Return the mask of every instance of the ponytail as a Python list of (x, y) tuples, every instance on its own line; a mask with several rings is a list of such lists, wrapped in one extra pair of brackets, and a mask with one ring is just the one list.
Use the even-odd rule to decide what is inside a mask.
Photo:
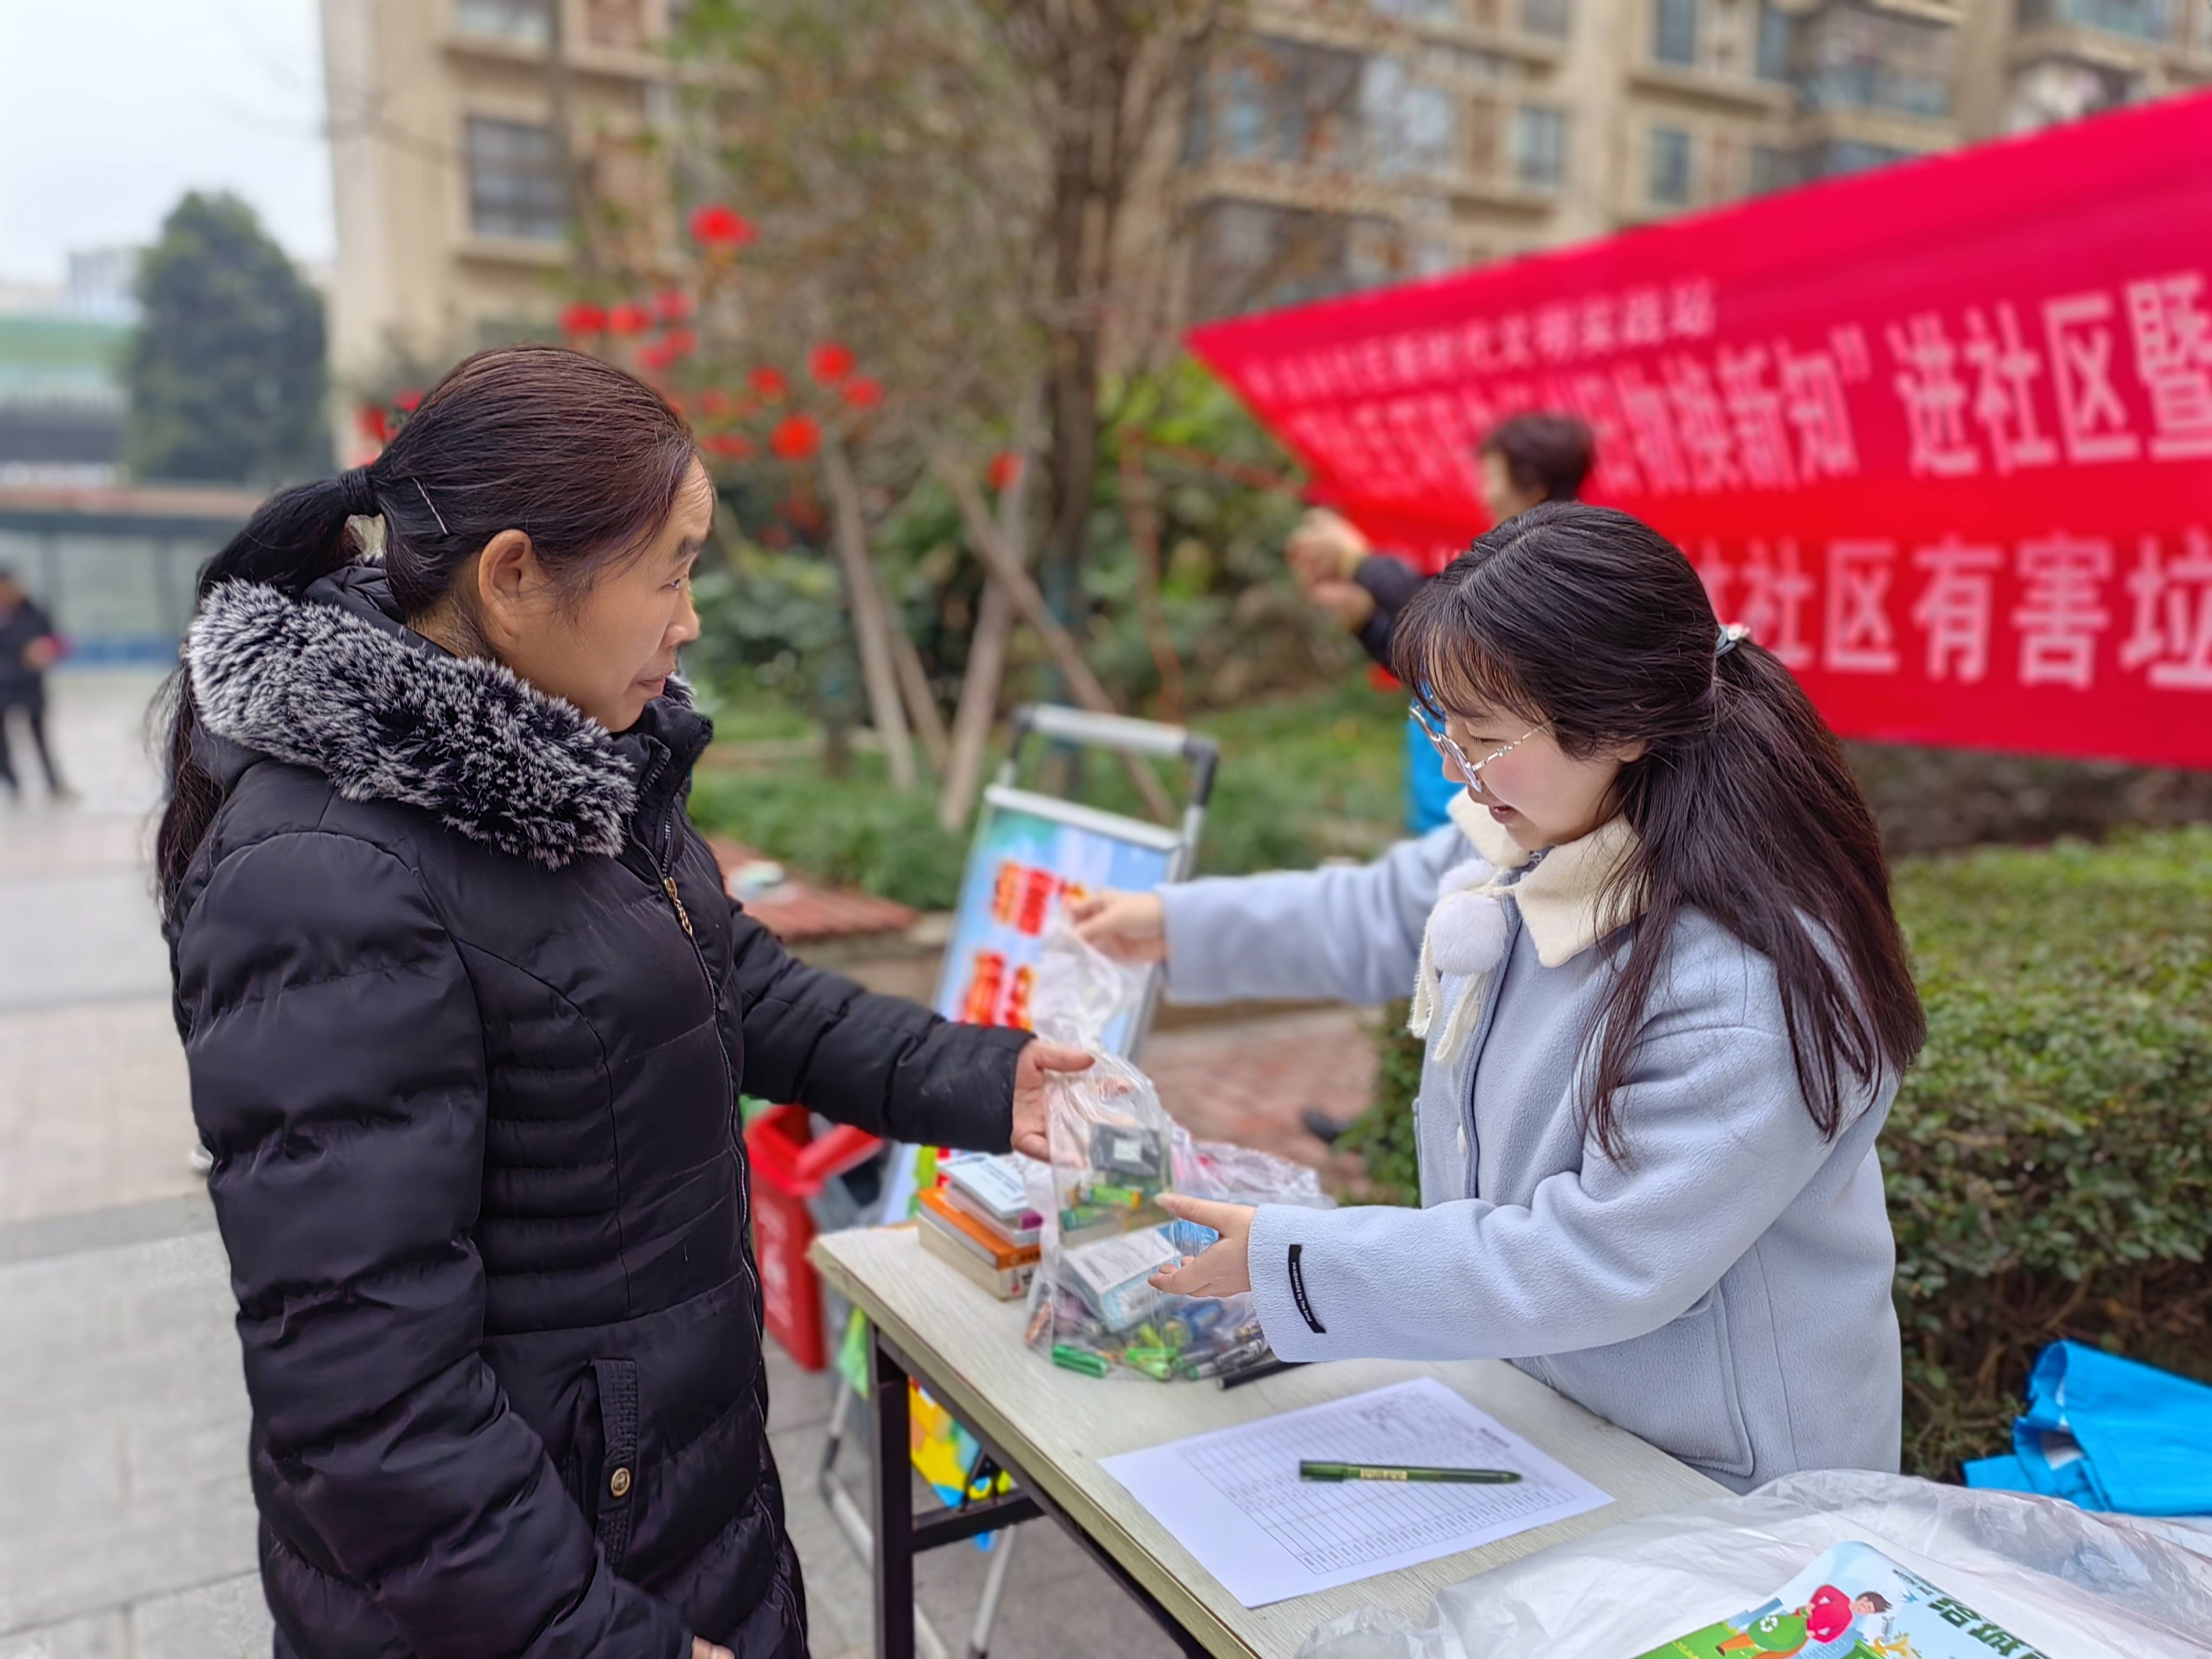
[(1773, 965), (1804, 1109), (1826, 1138), (1841, 1132), (1862, 1090), (1908, 1066), (1926, 1036), (1903, 935), (1892, 910), (1879, 831), (1834, 738), (1785, 664), (1737, 627), (1721, 628), (1698, 574), (1678, 549), (1644, 523), (1614, 510), (1560, 501), (1540, 505), (1494, 529), (1422, 590), (1400, 617), (1394, 636), (1394, 668), (1442, 708), (1492, 710), (1546, 723), (1570, 757), (1641, 748), (1614, 783), (1614, 805), (1637, 841), (1607, 900), (1638, 919), (1592, 1030), (1596, 1047), (1587, 1114), (1589, 1132), (1610, 1157), (1622, 1155), (1615, 1097), (1628, 1081), (1667, 941), (1686, 911), (1698, 910)]
[[(319, 580), (352, 562), (358, 551), (349, 526), (350, 519), (380, 514), (374, 468), (359, 468), (335, 477), (289, 487), (271, 496), (202, 570), (196, 587), (196, 610), (218, 588), (236, 581), (266, 585), (297, 598)], [(156, 891), (165, 927), (173, 923), (175, 902), (186, 868), (221, 805), (224, 792), (197, 757), (198, 720), (189, 663), (181, 660), (156, 706), (166, 716), (167, 803), (155, 841)]]

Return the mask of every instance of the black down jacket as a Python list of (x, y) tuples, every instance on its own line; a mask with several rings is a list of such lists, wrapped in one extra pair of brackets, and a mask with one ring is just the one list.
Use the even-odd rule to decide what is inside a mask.
[(240, 1313), (264, 1579), (281, 1655), (630, 1656), (683, 1659), (695, 1634), (757, 1659), (805, 1652), (804, 1601), (766, 1431), (762, 1315), (736, 1108), (740, 1088), (907, 1140), (1003, 1148), (1021, 1034), (959, 1027), (798, 963), (726, 899), (714, 860), (683, 812), (690, 770), (710, 727), (676, 695), (617, 738), (490, 664), (455, 658), (398, 625), (380, 572), (362, 565), (322, 581), (301, 601), (245, 584), (211, 595), (187, 647), (208, 763), (229, 792), (190, 868), (171, 927), (178, 1016)]

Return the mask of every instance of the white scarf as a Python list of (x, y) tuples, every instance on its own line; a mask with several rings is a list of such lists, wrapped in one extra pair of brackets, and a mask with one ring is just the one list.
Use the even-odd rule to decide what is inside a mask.
[[(1607, 884), (1637, 847), (1634, 831), (1618, 816), (1578, 840), (1553, 848), (1529, 870), (1534, 854), (1519, 847), (1480, 804), (1462, 790), (1449, 804), (1450, 817), (1478, 854), (1445, 873), (1425, 932), (1408, 1024), (1410, 1034), (1426, 1040), (1449, 1001), (1449, 1012), (1431, 1047), (1436, 1060), (1449, 1062), (1470, 1035), (1491, 975), (1502, 959), (1509, 932), (1502, 899), (1510, 892), (1547, 968), (1559, 966), (1634, 918), (1607, 894)], [(1449, 1000), (1445, 976), (1467, 981), (1455, 1002)]]

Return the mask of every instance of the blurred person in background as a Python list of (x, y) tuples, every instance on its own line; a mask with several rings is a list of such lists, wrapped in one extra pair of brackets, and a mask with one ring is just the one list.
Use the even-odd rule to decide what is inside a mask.
[[(532, 1659), (803, 1659), (805, 1597), (768, 1432), (761, 1283), (750, 1243), (741, 1090), (907, 1141), (1044, 1154), (1044, 1074), (1090, 1063), (1015, 1030), (963, 1026), (799, 963), (727, 896), (714, 856), (684, 814), (692, 769), (712, 734), (674, 669), (698, 631), (690, 576), (711, 531), (716, 496), (684, 422), (651, 388), (596, 358), (539, 346), (483, 352), (452, 371), (368, 466), (274, 495), (205, 571), (178, 687), (156, 870), (193, 1106), (239, 1310), (262, 1572), (279, 1656), (523, 1654)], [(385, 557), (365, 560), (352, 521), (383, 520)]]
[(74, 799), (73, 792), (60, 780), (46, 728), (45, 672), (63, 655), (63, 647), (47, 616), (27, 595), (13, 572), (0, 568), (0, 784), (11, 801), (19, 798), (19, 785), (10, 760), (11, 726), (18, 713), (27, 726), (52, 798), (60, 802)]
[[(1407, 560), (1375, 550), (1357, 526), (1328, 508), (1314, 508), (1306, 514), (1286, 543), (1285, 558), (1304, 592), (1357, 637), (1375, 664), (1388, 672), (1396, 618), (1426, 580)], [(1571, 413), (1531, 412), (1510, 417), (1492, 430), (1479, 451), (1484, 505), (1492, 527), (1545, 501), (1577, 500), (1595, 461), (1594, 437), (1586, 422)], [(1409, 717), (1405, 732), (1406, 829), (1411, 836), (1424, 836), (1449, 822), (1449, 806), (1462, 787), (1445, 775), (1437, 751), (1419, 723)], [(1332, 1144), (1350, 1125), (1316, 1109), (1302, 1115), (1308, 1132)]]

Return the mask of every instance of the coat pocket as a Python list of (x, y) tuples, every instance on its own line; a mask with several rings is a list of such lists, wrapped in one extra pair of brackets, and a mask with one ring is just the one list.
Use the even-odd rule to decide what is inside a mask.
[(638, 1483), (637, 1459), (639, 1415), (636, 1362), (627, 1359), (594, 1359), (592, 1363), (598, 1390), (603, 1450), (596, 1492), (596, 1529), (599, 1545), (611, 1567), (619, 1569), (630, 1543)]
[(1724, 1298), (1717, 1286), (1672, 1322), (1646, 1335), (1611, 1346), (1544, 1357), (1542, 1377), (1559, 1392), (1686, 1463), (1715, 1475), (1748, 1477), (1755, 1461), (1741, 1396), (1741, 1379), (1733, 1350)]

